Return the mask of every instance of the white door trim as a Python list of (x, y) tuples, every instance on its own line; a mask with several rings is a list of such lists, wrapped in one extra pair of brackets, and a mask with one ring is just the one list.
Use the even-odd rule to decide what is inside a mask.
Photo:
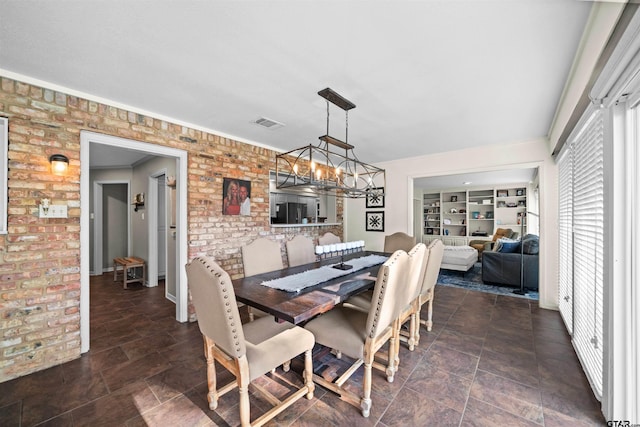
[(89, 276), (90, 258), (89, 248), (90, 242), (90, 208), (89, 204), (90, 184), (90, 162), (89, 151), (91, 142), (141, 151), (151, 154), (175, 158), (177, 183), (176, 192), (177, 205), (176, 220), (177, 260), (176, 271), (176, 320), (183, 322), (188, 321), (187, 296), (187, 283), (186, 272), (183, 267), (187, 262), (187, 181), (188, 153), (183, 150), (130, 140), (118, 137), (87, 131), (81, 131), (80, 140), (81, 144), (80, 155), (81, 168), (80, 191), (81, 216), (80, 223), (81, 254), (80, 259), (81, 288), (80, 301), (80, 325), (81, 353), (89, 351), (90, 326), (89, 293), (90, 274)]

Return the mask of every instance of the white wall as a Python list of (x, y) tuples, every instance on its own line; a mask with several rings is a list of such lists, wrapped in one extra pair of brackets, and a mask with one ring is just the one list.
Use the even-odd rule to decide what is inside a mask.
[(385, 225), (385, 233), (365, 232), (365, 199), (348, 199), (345, 204), (345, 240), (365, 240), (367, 250), (382, 250), (385, 235), (400, 230), (413, 235), (413, 179), (424, 177), (483, 171), (509, 169), (527, 167), (539, 167), (540, 185), (540, 306), (546, 308), (558, 309), (557, 222), (557, 168), (549, 153), (547, 139), (540, 139), (529, 142), (475, 148), (404, 159), (376, 164), (386, 170)]
[[(90, 171), (90, 183), (89, 187), (90, 201), (89, 205), (92, 214), (97, 214), (93, 211), (94, 207), (94, 195), (93, 193), (95, 181), (114, 182), (130, 182), (132, 178), (132, 170), (129, 168), (123, 168), (121, 169), (99, 169)], [(90, 229), (89, 234), (91, 237), (91, 244), (89, 245), (90, 261), (90, 266), (94, 267), (94, 222), (92, 218), (90, 221)], [(102, 274), (102, 271), (93, 271), (92, 274)], [(108, 259), (104, 253), (103, 255), (103, 260)]]

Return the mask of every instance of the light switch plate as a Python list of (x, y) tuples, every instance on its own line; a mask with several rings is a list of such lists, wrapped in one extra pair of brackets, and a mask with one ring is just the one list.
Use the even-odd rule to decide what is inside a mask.
[(54, 205), (50, 205), (46, 214), (42, 206), (43, 205), (39, 205), (39, 218), (68, 218), (68, 209), (67, 205)]

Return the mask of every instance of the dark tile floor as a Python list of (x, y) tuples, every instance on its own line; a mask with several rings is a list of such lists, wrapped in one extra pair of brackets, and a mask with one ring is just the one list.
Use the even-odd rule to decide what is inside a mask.
[[(439, 286), (436, 290), (434, 328), (430, 334), (423, 329), (419, 346), (413, 353), (402, 347), (400, 368), (393, 383), (387, 383), (382, 374), (374, 370), (372, 412), (368, 419), (361, 417), (359, 410), (342, 401), (334, 394), (317, 386), (314, 400), (301, 399), (268, 425), (314, 426), (319, 425), (354, 426), (368, 425), (389, 426), (562, 426), (603, 425), (604, 421), (557, 312), (540, 309), (527, 300)], [(217, 411), (208, 410), (206, 400), (206, 373), (202, 340), (196, 324), (179, 324), (174, 319), (174, 305), (165, 299), (163, 287), (123, 289), (106, 276), (92, 278), (91, 289), (91, 351), (74, 361), (0, 384), (0, 426), (80, 426), (84, 425), (153, 426), (238, 426), (237, 393), (233, 391), (222, 397)], [(300, 360), (294, 360), (291, 371), (285, 374), (280, 370), (258, 380), (275, 394), (287, 393), (291, 384), (299, 384)], [(315, 368), (325, 374), (339, 370), (346, 362), (337, 360), (322, 349), (317, 349)], [(269, 406), (257, 395), (251, 394), (252, 418)], [(361, 369), (349, 386), (360, 389)], [(228, 382), (230, 374), (219, 370), (219, 384)]]

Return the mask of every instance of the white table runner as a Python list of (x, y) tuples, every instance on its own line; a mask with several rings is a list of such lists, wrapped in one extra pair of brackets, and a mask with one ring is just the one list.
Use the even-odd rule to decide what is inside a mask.
[(384, 256), (376, 255), (370, 255), (352, 259), (344, 262), (354, 267), (348, 270), (342, 270), (334, 268), (331, 266), (324, 266), (317, 269), (313, 269), (285, 277), (262, 282), (261, 284), (268, 287), (289, 292), (298, 292), (303, 289), (338, 277), (350, 274), (356, 271), (361, 270), (376, 265), (384, 263), (388, 258)]

